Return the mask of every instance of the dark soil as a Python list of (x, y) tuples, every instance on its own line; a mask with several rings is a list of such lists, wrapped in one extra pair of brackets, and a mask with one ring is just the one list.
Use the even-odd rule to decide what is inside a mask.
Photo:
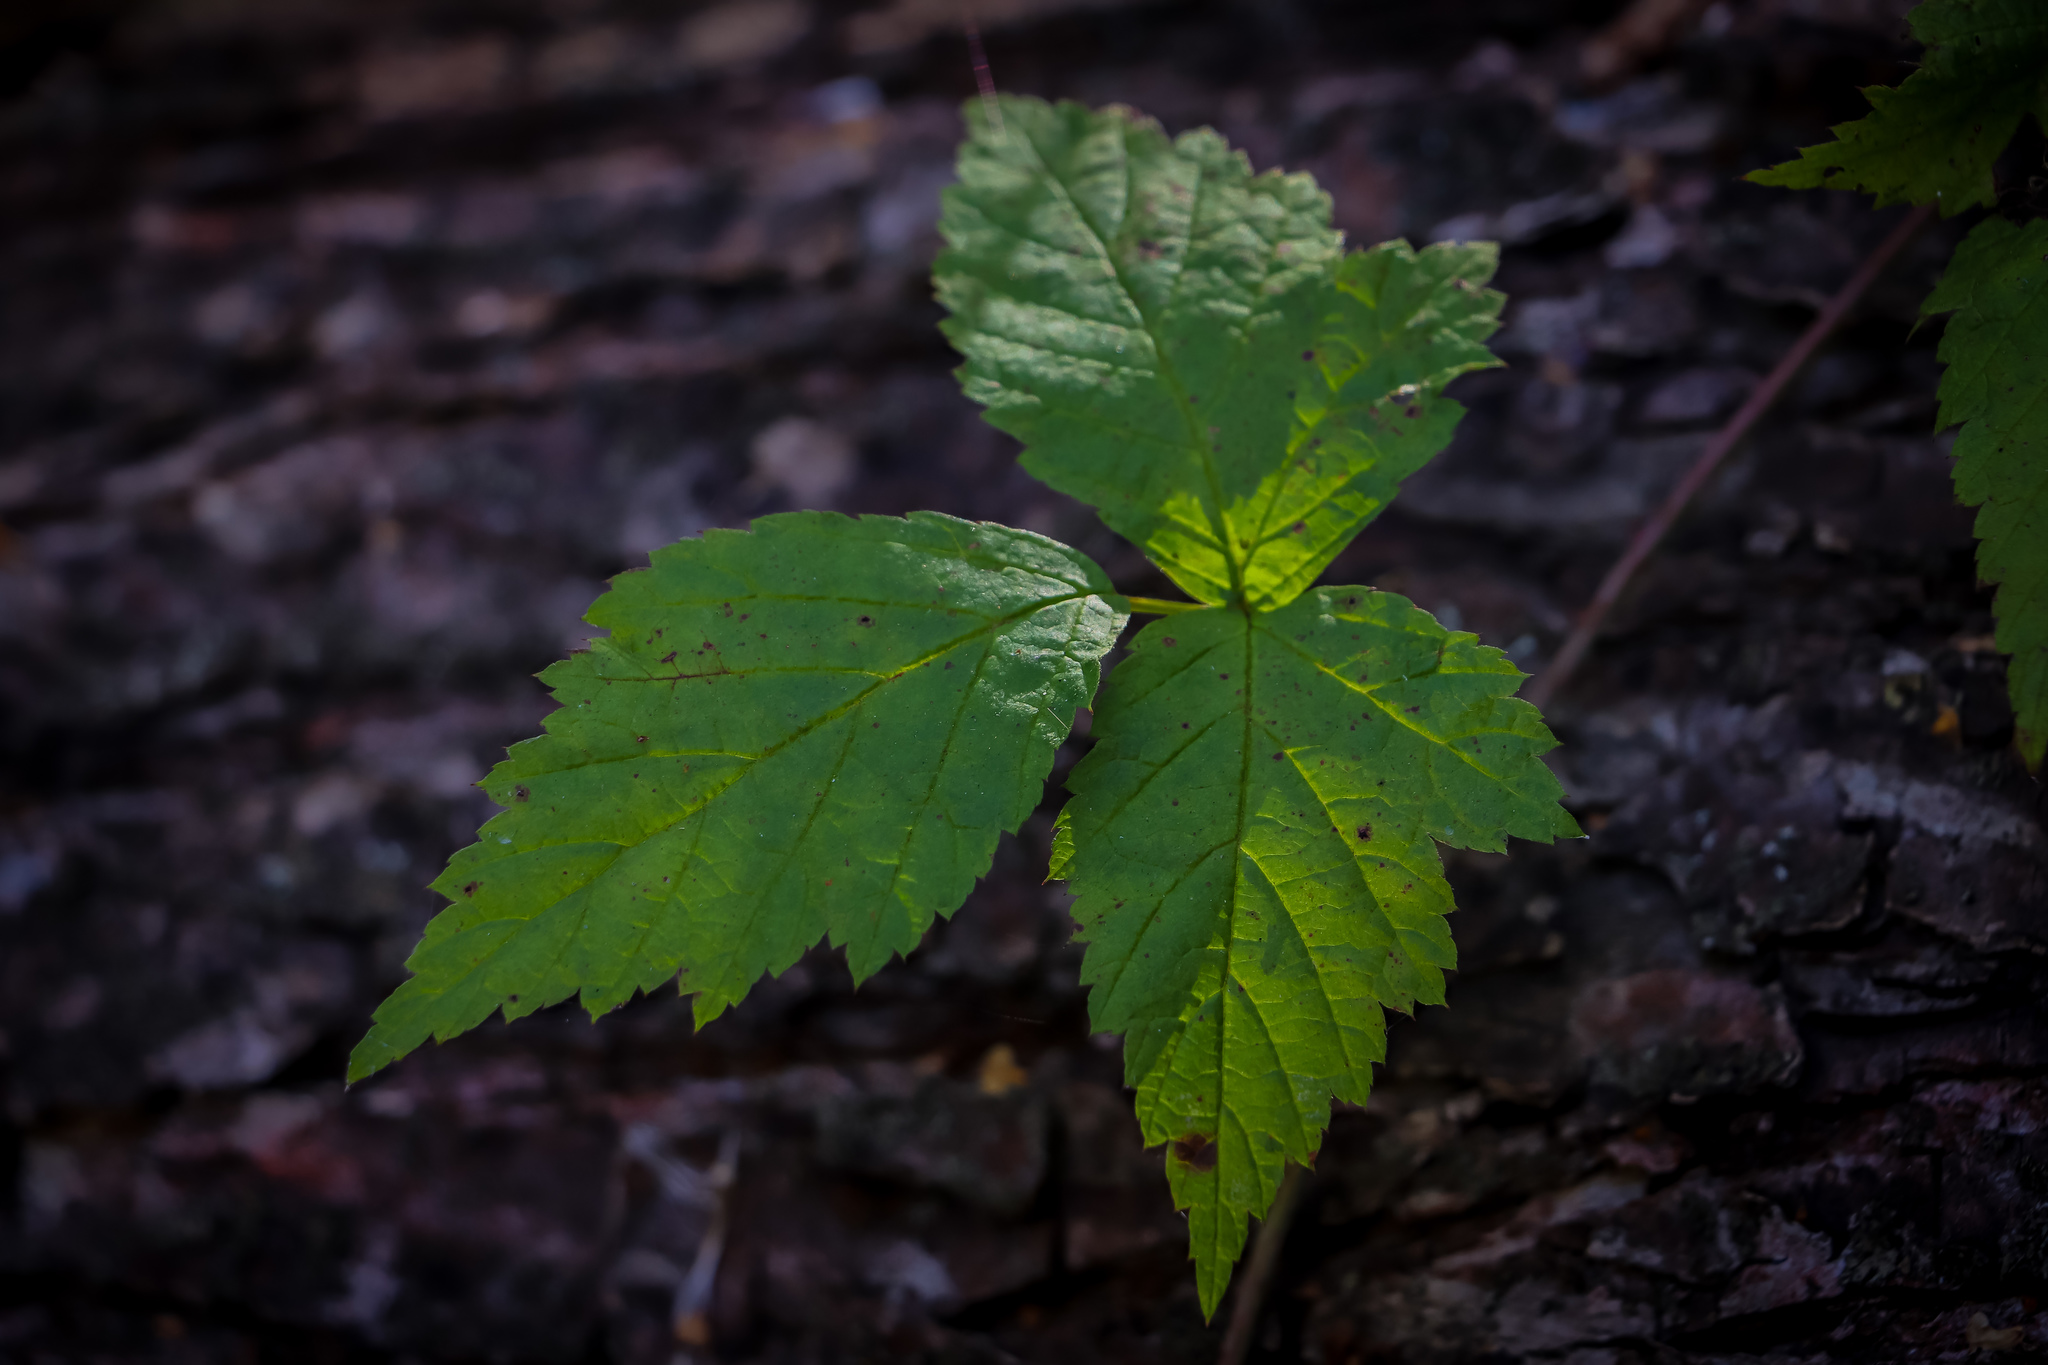
[[(643, 0), (16, 0), (0, 18), (0, 1343), (19, 1362), (1201, 1361), (1213, 1358), (1156, 1152), (1141, 1151), (1112, 1039), (1090, 1037), (1062, 895), (1041, 883), (1055, 791), (956, 918), (858, 992), (822, 950), (699, 1034), (671, 994), (590, 1022), (568, 1008), (479, 1030), (345, 1092), (342, 1062), (438, 901), (423, 885), (490, 810), (472, 784), (549, 706), (532, 674), (587, 636), (578, 616), (606, 580), (669, 539), (798, 505), (995, 518), (1077, 542), (1136, 593), (1167, 588), (1089, 513), (1032, 483), (955, 387), (927, 281), (935, 207), (973, 79), (955, 4), (900, 0), (856, 13), (770, 0), (688, 12)], [(2048, 1253), (2048, 851), (2039, 786), (2017, 764), (1989, 612), (1933, 422), (1937, 327), (1910, 326), (1958, 225), (1912, 248), (1655, 558), (1552, 719), (1583, 842), (1453, 859), (1461, 965), (1448, 1007), (1398, 1020), (1371, 1107), (1337, 1114), (1257, 1331), (1255, 1360), (1440, 1362), (1930, 1361), (2042, 1350)], [(1464, 380), (1465, 429), (1331, 575), (1394, 589), (1538, 667), (1638, 517), (1893, 221), (1861, 200), (1760, 190), (1736, 179), (1858, 110), (1854, 89), (1904, 70), (1896, 0), (1740, 0), (1704, 6), (1611, 87), (1591, 89), (1579, 61), (1614, 0), (1438, 0), (1415, 4), (982, 0), (990, 63), (1004, 89), (1137, 105), (1177, 128), (1213, 122), (1261, 163), (1315, 170), (1352, 238), (1500, 237), (1507, 368)], [(716, 1203), (706, 1175), (722, 1147), (737, 1158), (722, 1256), (702, 1312), (675, 1320)]]

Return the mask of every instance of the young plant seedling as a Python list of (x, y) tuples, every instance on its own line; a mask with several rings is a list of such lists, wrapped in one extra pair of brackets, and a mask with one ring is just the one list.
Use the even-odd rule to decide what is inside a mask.
[[(616, 581), (588, 615), (610, 635), (542, 674), (562, 706), (482, 784), (503, 808), (433, 885), (448, 898), (349, 1064), (358, 1080), (424, 1043), (577, 996), (594, 1016), (671, 980), (692, 997), (700, 1027), (827, 938), (862, 981), (959, 907), (1004, 833), (1029, 816), (1078, 706), (1094, 705), (1093, 750), (1072, 772), (1050, 871), (1070, 883), (1094, 1028), (1124, 1034), (1126, 1074), (1147, 1144), (1163, 1145), (1174, 1201), (1188, 1213), (1202, 1309), (1213, 1314), (1254, 1217), (1269, 1209), (1287, 1161), (1313, 1161), (1334, 1098), (1362, 1104), (1384, 1047), (1383, 1008), (1443, 1002), (1452, 900), (1435, 845), (1500, 851), (1508, 835), (1545, 840), (1578, 834), (1539, 755), (1555, 745), (1506, 657), (1389, 593), (1316, 579), (1450, 436), (1462, 410), (1441, 392), (1457, 374), (1496, 363), (1482, 343), (1498, 324), (1491, 245), (1385, 246), (1345, 255), (1325, 196), (1306, 175), (1259, 174), (1208, 129), (1173, 138), (1132, 112), (1012, 98), (971, 106), (935, 275), (966, 392), (1025, 446), (1025, 469), (1093, 507), (1193, 600), (1126, 599), (1082, 553), (1036, 534), (924, 512), (902, 519), (794, 512), (673, 544)], [(1100, 692), (1101, 663), (1134, 612), (1155, 614)]]

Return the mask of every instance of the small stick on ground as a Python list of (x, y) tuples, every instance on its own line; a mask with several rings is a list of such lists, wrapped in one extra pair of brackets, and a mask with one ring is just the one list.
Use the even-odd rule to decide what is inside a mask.
[(1231, 1315), (1219, 1352), (1219, 1365), (1241, 1365), (1247, 1356), (1258, 1322), (1267, 1290), (1286, 1239), (1288, 1229), (1306, 1185), (1303, 1168), (1289, 1162), (1271, 1208), (1257, 1230), (1252, 1253), (1239, 1281)]
[[(716, 1160), (703, 1177), (703, 1185), (712, 1200), (710, 1218), (691, 1267), (674, 1292), (671, 1314), (673, 1335), (678, 1344), (686, 1348), (704, 1348), (711, 1343), (710, 1311), (716, 1280), (728, 1232), (732, 1186), (735, 1181), (741, 1134), (738, 1128), (729, 1128), (722, 1137)], [(686, 1359), (687, 1351), (678, 1353), (677, 1360)]]
[(1580, 665), (1605, 619), (1637, 571), (1713, 473), (1898, 252), (1933, 217), (1932, 205), (1915, 208), (1868, 256), (1727, 424), (1719, 431), (1656, 512), (1637, 529), (1624, 552), (1608, 572), (1553, 661), (1529, 689), (1526, 699), (1544, 710)]

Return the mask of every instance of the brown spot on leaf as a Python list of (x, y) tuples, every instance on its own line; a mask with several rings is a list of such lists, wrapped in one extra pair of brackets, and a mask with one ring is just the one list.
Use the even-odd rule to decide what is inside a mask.
[(473, 897), (480, 886), (479, 882), (474, 880), (464, 886), (463, 888), (464, 896)]
[(1196, 1173), (1206, 1173), (1215, 1169), (1217, 1162), (1217, 1149), (1213, 1141), (1205, 1134), (1192, 1133), (1175, 1140), (1170, 1146), (1174, 1158)]
[(1361, 841), (1369, 841), (1372, 836), (1372, 826), (1368, 823), (1356, 826), (1356, 837)]

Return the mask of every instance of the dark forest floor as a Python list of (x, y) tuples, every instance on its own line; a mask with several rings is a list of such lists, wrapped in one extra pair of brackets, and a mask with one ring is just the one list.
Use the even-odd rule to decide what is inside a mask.
[[(1133, 592), (1166, 590), (1091, 514), (1029, 481), (954, 385), (926, 275), (970, 68), (952, 3), (894, 0), (857, 14), (777, 0), (684, 11), (643, 0), (77, 0), (0, 14), (0, 1360), (27, 1362), (1201, 1361), (1213, 1358), (1156, 1152), (1141, 1151), (1112, 1040), (1089, 1037), (1062, 894), (1041, 884), (1054, 795), (954, 920), (856, 994), (835, 955), (818, 952), (699, 1035), (673, 995), (639, 1001), (594, 1026), (567, 1008), (431, 1049), (347, 1092), (341, 1064), (435, 906), (424, 884), (490, 809), (471, 784), (548, 706), (532, 673), (586, 637), (578, 616), (606, 580), (669, 539), (798, 505), (997, 518), (1079, 543)], [(1337, 1114), (1261, 1325), (1255, 1359), (1348, 1362), (1952, 1361), (2043, 1350), (2048, 1259), (2048, 849), (2039, 790), (2015, 761), (1988, 609), (1933, 425), (1936, 327), (1908, 332), (1954, 227), (1909, 251), (1658, 556), (1553, 720), (1582, 843), (1452, 859), (1461, 957), (1448, 1007), (1398, 1021), (1371, 1107)], [(1908, 56), (1892, 0), (1741, 0), (1715, 5), (1604, 92), (1578, 80), (1581, 45), (1617, 5), (1510, 0), (1385, 4), (983, 0), (991, 65), (1004, 89), (1137, 105), (1175, 128), (1213, 122), (1262, 164), (1315, 170), (1354, 243), (1437, 232), (1503, 239), (1507, 368), (1462, 381), (1467, 426), (1330, 575), (1397, 590), (1536, 666), (1628, 532), (1896, 215), (1736, 181), (1846, 116)], [(710, 1217), (701, 1173), (737, 1135), (729, 1235), (707, 1312), (677, 1337), (670, 1313)]]

